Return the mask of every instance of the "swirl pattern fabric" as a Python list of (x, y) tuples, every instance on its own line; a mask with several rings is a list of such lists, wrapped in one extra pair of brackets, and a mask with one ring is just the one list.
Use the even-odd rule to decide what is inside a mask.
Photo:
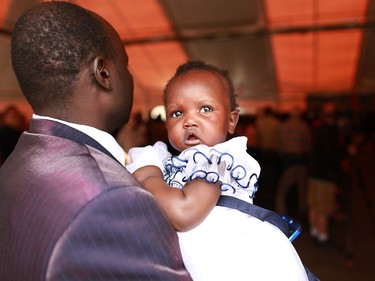
[(183, 188), (186, 182), (190, 181), (197, 178), (204, 179), (208, 182), (214, 182), (221, 181), (221, 186), (222, 194), (230, 196), (239, 196), (244, 199), (247, 197), (253, 199), (258, 187), (258, 179), (260, 172), (260, 167), (257, 161), (246, 152), (247, 137), (237, 137), (213, 147), (209, 147), (205, 145), (198, 145), (183, 151), (180, 155), (169, 158), (165, 165), (164, 178), (169, 185), (178, 188)]

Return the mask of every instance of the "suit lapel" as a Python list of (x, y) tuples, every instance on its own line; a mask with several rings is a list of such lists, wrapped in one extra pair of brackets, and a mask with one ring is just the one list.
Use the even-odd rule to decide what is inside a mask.
[(92, 147), (106, 154), (118, 162), (118, 160), (106, 149), (99, 143), (94, 139), (88, 135), (76, 129), (61, 123), (50, 120), (32, 119), (31, 118), (30, 123), (29, 133), (40, 133), (68, 139), (78, 143), (84, 144)]

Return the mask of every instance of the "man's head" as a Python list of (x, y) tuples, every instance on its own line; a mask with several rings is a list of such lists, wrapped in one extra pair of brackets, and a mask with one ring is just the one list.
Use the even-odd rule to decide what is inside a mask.
[(11, 48), (12, 61), (13, 67), (24, 95), (31, 105), (35, 113), (63, 119), (67, 121), (89, 125), (108, 131), (112, 131), (127, 121), (130, 113), (133, 95), (133, 79), (127, 68), (128, 59), (122, 43), (118, 35), (106, 21), (97, 15), (76, 5), (62, 2), (49, 2), (37, 5), (24, 13), (17, 22), (13, 32)]

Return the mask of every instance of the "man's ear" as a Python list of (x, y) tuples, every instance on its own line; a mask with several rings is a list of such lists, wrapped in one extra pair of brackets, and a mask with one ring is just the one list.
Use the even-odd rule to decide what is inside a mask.
[(234, 134), (236, 127), (237, 124), (239, 119), (239, 112), (237, 110), (233, 110), (235, 111), (230, 112), (229, 119), (229, 124), (228, 131), (230, 135)]
[(92, 71), (95, 81), (102, 87), (110, 91), (112, 90), (112, 85), (109, 72), (107, 68), (106, 67), (105, 60), (102, 56), (99, 56), (95, 57), (92, 63)]

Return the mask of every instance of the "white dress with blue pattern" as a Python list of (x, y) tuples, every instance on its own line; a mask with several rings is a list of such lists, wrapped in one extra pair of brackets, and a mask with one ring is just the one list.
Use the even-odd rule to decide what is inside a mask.
[[(214, 281), (276, 280), (299, 281), (308, 280), (303, 264), (293, 246), (285, 235), (275, 226), (234, 209), (219, 206), (215, 206), (203, 222), (193, 229), (185, 232), (178, 232), (179, 241), (183, 259), (187, 269), (195, 281)], [(126, 167), (131, 173), (141, 166), (156, 165), (163, 171), (164, 178), (168, 184), (176, 188), (182, 188), (186, 182), (197, 178), (203, 178), (209, 181), (215, 182), (219, 180), (221, 184), (222, 195), (233, 196), (251, 204), (258, 186), (257, 182), (260, 171), (260, 167), (257, 161), (246, 152), (247, 137), (237, 137), (213, 147), (200, 145), (187, 149), (177, 156), (172, 157), (163, 142), (158, 142), (153, 146), (130, 149), (129, 154), (134, 161)]]
[(260, 167), (257, 161), (246, 152), (246, 145), (247, 141), (246, 137), (237, 137), (225, 142), (212, 147), (204, 145), (198, 145), (185, 150), (179, 155), (168, 158), (164, 165), (163, 173), (164, 179), (170, 186), (182, 189), (186, 182), (190, 181), (196, 178), (204, 179), (209, 182), (221, 182), (222, 195), (233, 196), (251, 203), (257, 189), (260, 171)]

